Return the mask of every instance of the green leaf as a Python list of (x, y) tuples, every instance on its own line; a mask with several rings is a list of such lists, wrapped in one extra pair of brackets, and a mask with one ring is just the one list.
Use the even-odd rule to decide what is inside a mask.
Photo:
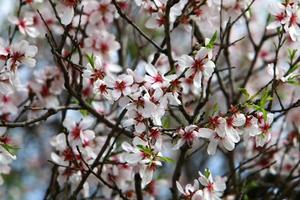
[(294, 66), (291, 66), (287, 72), (287, 76), (288, 75), (292, 73), (297, 70), (300, 66), (299, 64), (295, 64)]
[(290, 49), (289, 47), (288, 52), (288, 56), (291, 63), (292, 63), (296, 55), (297, 49)]
[(170, 128), (170, 125), (171, 121), (169, 116), (165, 116), (167, 117), (163, 117), (162, 122), (163, 129), (164, 128)]
[(267, 121), (267, 116), (268, 112), (264, 109), (262, 109), (262, 110), (264, 121)]
[(92, 53), (91, 55), (86, 55), (88, 61), (93, 68), (95, 68), (95, 57)]
[(207, 178), (209, 178), (209, 177), (211, 173), (209, 169), (207, 167), (204, 172), (204, 176)]
[(216, 43), (217, 35), (217, 31), (215, 31), (215, 32), (210, 40), (206, 46), (206, 48), (211, 49), (215, 48), (214, 47), (215, 41)]
[(137, 146), (141, 152), (142, 151), (144, 153), (149, 154), (147, 155), (152, 155), (152, 150), (149, 148), (141, 145), (137, 145)]
[(173, 158), (165, 157), (159, 157), (161, 161), (162, 161), (170, 163), (175, 163), (175, 160), (171, 159)]
[(266, 88), (263, 93), (259, 104), (260, 104), (260, 108), (261, 106), (262, 108), (266, 106), (264, 105), (266, 105), (268, 101), (272, 100), (272, 97), (270, 95), (268, 90)]
[(287, 83), (292, 84), (290, 85), (300, 86), (300, 83), (298, 79), (297, 80), (297, 76), (290, 78), (287, 80)]
[(219, 110), (219, 104), (217, 103), (215, 103), (213, 107), (213, 114), (217, 113)]
[(241, 93), (245, 96), (246, 101), (250, 99), (250, 95), (247, 90), (246, 88), (241, 88), (239, 89)]
[(19, 149), (20, 148), (7, 144), (0, 143), (0, 144), (7, 152), (13, 156), (15, 156), (17, 153)]
[(89, 115), (89, 112), (87, 110), (83, 109), (81, 109), (80, 112), (81, 113), (83, 117), (85, 117)]

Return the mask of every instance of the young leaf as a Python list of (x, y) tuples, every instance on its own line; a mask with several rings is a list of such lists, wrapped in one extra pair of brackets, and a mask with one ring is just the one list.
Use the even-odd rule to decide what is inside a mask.
[(13, 156), (15, 156), (16, 155), (18, 150), (19, 150), (19, 148), (8, 144), (0, 144), (7, 152)]
[(211, 49), (215, 48), (214, 47), (215, 41), (216, 43), (217, 35), (217, 31), (213, 34), (212, 38), (211, 38), (206, 46), (206, 48)]
[(88, 61), (93, 68), (95, 68), (95, 58), (93, 54), (89, 55), (86, 55), (86, 56), (88, 60)]
[(209, 177), (211, 173), (209, 169), (207, 167), (204, 172), (204, 176), (207, 178), (209, 178)]
[(170, 163), (175, 163), (175, 160), (171, 159), (173, 158), (165, 157), (159, 157), (161, 161), (162, 161)]

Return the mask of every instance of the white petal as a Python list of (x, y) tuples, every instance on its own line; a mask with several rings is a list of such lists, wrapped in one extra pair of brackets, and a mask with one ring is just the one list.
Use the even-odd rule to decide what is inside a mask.
[(178, 181), (176, 181), (176, 185), (178, 190), (179, 190), (180, 193), (185, 194), (185, 193), (182, 187)]
[(239, 127), (244, 125), (246, 121), (246, 119), (245, 115), (240, 113), (241, 114), (236, 114), (234, 117), (233, 121), (233, 125), (236, 127)]
[(65, 25), (66, 25), (70, 24), (74, 15), (74, 11), (73, 7), (69, 6), (66, 6), (62, 4), (58, 4), (56, 8), (60, 18), (61, 18), (61, 23)]
[(206, 128), (200, 128), (198, 131), (198, 132), (197, 136), (200, 137), (209, 139), (214, 133), (214, 131), (210, 129)]
[(209, 155), (214, 155), (216, 153), (217, 145), (218, 147), (218, 142), (214, 141), (210, 141), (210, 143), (209, 143), (207, 151)]

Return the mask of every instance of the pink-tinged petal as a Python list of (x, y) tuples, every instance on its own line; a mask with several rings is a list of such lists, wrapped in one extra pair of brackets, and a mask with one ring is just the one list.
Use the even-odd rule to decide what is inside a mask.
[(207, 55), (209, 51), (208, 49), (203, 47), (203, 48), (200, 49), (197, 53), (195, 57), (195, 59), (200, 60), (204, 59)]
[(132, 76), (130, 75), (121, 75), (118, 77), (126, 83), (126, 86), (129, 86), (133, 84), (134, 80)]
[(57, 153), (52, 152), (51, 155), (51, 160), (56, 163), (59, 164), (63, 164), (64, 163), (63, 159), (56, 154)]
[(133, 140), (133, 142), (132, 142), (134, 146), (140, 145), (145, 146), (147, 146), (147, 142), (143, 140), (139, 137), (135, 137)]
[(30, 67), (34, 67), (36, 64), (36, 60), (32, 58), (28, 57), (26, 57), (21, 60), (22, 64), (24, 64)]
[(199, 191), (196, 191), (193, 195), (191, 200), (205, 200), (203, 195), (203, 191), (201, 190), (197, 190)]
[(140, 174), (142, 179), (142, 188), (143, 188), (147, 185), (152, 181), (153, 173), (153, 171), (151, 170), (147, 170), (147, 169), (144, 171), (145, 172)]
[(266, 73), (267, 71), (268, 75), (273, 76), (274, 72), (273, 69), (274, 71), (273, 67), (274, 69), (274, 63), (271, 63), (270, 65), (269, 63), (266, 69)]
[(129, 153), (125, 153), (124, 155), (123, 153), (123, 160), (128, 163), (131, 164), (133, 164), (137, 163), (142, 160), (142, 157), (138, 154)]
[(39, 34), (38, 30), (34, 27), (27, 27), (26, 30), (26, 32), (30, 37), (35, 38), (39, 36)]
[(57, 98), (57, 96), (49, 96), (45, 98), (44, 99), (44, 103), (46, 108), (54, 108), (58, 106), (59, 106), (59, 102)]
[(190, 125), (186, 127), (185, 128), (185, 132), (189, 132), (192, 131), (198, 127), (195, 125)]
[(190, 56), (186, 55), (181, 55), (183, 56), (179, 57), (178, 61), (178, 65), (184, 67), (184, 68), (188, 67), (192, 67), (194, 63), (194, 59)]
[(113, 41), (112, 43), (111, 41), (110, 48), (111, 51), (116, 51), (120, 49), (121, 47), (119, 43), (120, 42)]
[(157, 75), (158, 72), (157, 71), (153, 65), (151, 64), (146, 64), (145, 66), (145, 70), (149, 75), (153, 77)]
[(95, 61), (94, 59), (95, 63), (94, 61), (95, 67), (97, 69), (102, 69), (103, 65), (103, 64), (102, 60), (100, 56), (95, 56)]
[(274, 116), (274, 114), (270, 113), (268, 113), (267, 116), (267, 124), (269, 124), (269, 125), (273, 122)]
[(182, 187), (178, 181), (176, 181), (176, 185), (179, 192), (183, 194), (185, 194), (185, 193)]
[(91, 130), (86, 130), (82, 132), (84, 133), (82, 134), (80, 134), (81, 139), (83, 143), (86, 142), (93, 140), (95, 137), (95, 132)]
[(19, 23), (19, 19), (15, 16), (9, 16), (8, 19), (9, 22), (13, 24), (18, 24)]
[(63, 126), (69, 130), (67, 131), (71, 131), (74, 126), (75, 126), (75, 122), (72, 120), (68, 118), (66, 118), (63, 123)]
[(226, 128), (225, 130), (226, 124), (226, 120), (224, 118), (220, 118), (219, 121), (220, 125), (216, 127), (215, 132), (216, 130), (217, 135), (223, 138), (224, 136), (225, 138), (226, 132)]
[(231, 140), (226, 137), (222, 140), (222, 144), (226, 150), (227, 149), (228, 151), (232, 151), (234, 149), (235, 145)]
[(189, 68), (185, 73), (185, 77), (188, 78), (194, 74), (194, 69), (193, 68)]
[(251, 136), (253, 137), (260, 134), (261, 132), (259, 128), (257, 127), (259, 126), (252, 126), (249, 128), (247, 128), (247, 133)]
[(12, 103), (5, 104), (5, 106), (6, 107), (2, 108), (4, 112), (5, 109), (5, 112), (11, 113), (12, 115), (17, 114), (18, 110), (17, 106)]
[(214, 155), (216, 153), (217, 145), (218, 147), (218, 142), (216, 141), (210, 141), (210, 143), (209, 143), (207, 151), (209, 155)]
[(267, 141), (267, 137), (263, 134), (259, 134), (261, 135), (256, 136), (256, 146), (260, 146), (260, 147), (264, 146), (264, 145)]
[(29, 57), (33, 57), (36, 56), (37, 52), (38, 52), (38, 48), (37, 47), (33, 45), (29, 45), (26, 50), (25, 55)]
[(127, 95), (131, 94), (131, 88), (130, 87), (126, 87), (122, 92), (124, 96), (129, 96)]
[(94, 122), (94, 118), (90, 117), (84, 117), (81, 122), (80, 125), (83, 130), (84, 130), (92, 126)]
[(226, 185), (225, 181), (226, 183), (226, 178), (223, 178), (219, 176), (217, 176), (215, 180), (215, 191), (219, 191), (222, 192), (226, 189)]
[(180, 147), (184, 145), (185, 142), (181, 137), (177, 142), (175, 146), (173, 148), (174, 150), (178, 150)]
[(0, 136), (1, 136), (6, 132), (7, 128), (5, 127), (0, 127)]
[(121, 146), (122, 146), (122, 149), (128, 152), (132, 152), (133, 151), (133, 147), (127, 142), (123, 142)]
[(191, 184), (187, 184), (185, 188), (185, 191), (190, 194), (192, 192), (194, 192), (194, 188)]
[(284, 5), (280, 4), (282, 3), (276, 2), (271, 2), (268, 7), (269, 12), (273, 15), (276, 15), (282, 13), (280, 12), (284, 12), (285, 8)]
[(194, 186), (194, 190), (198, 190), (200, 187), (199, 182), (196, 178), (194, 181), (193, 188)]
[(275, 29), (281, 26), (281, 23), (278, 21), (274, 21), (270, 23), (266, 28), (269, 30)]
[(159, 28), (159, 26), (156, 19), (152, 16), (147, 20), (146, 24), (145, 22), (145, 27), (149, 29), (155, 29)]
[(93, 44), (93, 39), (89, 37), (85, 39), (84, 42), (85, 47), (91, 47)]
[(235, 143), (239, 142), (240, 138), (240, 137), (237, 130), (236, 129), (231, 127), (232, 128), (230, 128), (226, 126), (226, 137), (227, 137)]
[(60, 18), (61, 18), (61, 22), (62, 24), (67, 25), (71, 23), (74, 15), (74, 10), (72, 6), (66, 6), (62, 4), (58, 4), (56, 8)]
[(244, 125), (246, 121), (246, 118), (244, 114), (240, 113), (238, 114), (236, 114), (233, 119), (233, 124), (235, 127), (239, 127)]
[(50, 140), (50, 144), (54, 147), (55, 147), (55, 149), (59, 151), (63, 151), (67, 146), (66, 141), (66, 135), (63, 133), (61, 133), (59, 134)]
[(201, 185), (205, 187), (209, 185), (210, 182), (209, 181), (200, 171), (199, 173), (200, 177), (198, 179), (201, 184)]
[(135, 127), (135, 129), (137, 133), (141, 133), (145, 131), (146, 129), (146, 127), (144, 123), (138, 123)]
[(104, 78), (104, 82), (110, 87), (114, 87), (115, 82), (115, 78), (112, 76), (108, 75)]
[(210, 77), (214, 71), (215, 65), (212, 61), (209, 60), (205, 65), (205, 69), (203, 73), (204, 76), (206, 77)]
[(122, 93), (118, 90), (113, 90), (112, 92), (112, 96), (114, 100), (117, 100), (121, 97)]
[(197, 136), (200, 137), (209, 139), (210, 138), (214, 135), (215, 131), (207, 128), (200, 128), (198, 131)]
[(201, 83), (202, 85), (202, 73), (201, 72), (197, 72), (193, 80), (193, 82), (195, 86), (195, 87), (200, 88), (202, 87)]

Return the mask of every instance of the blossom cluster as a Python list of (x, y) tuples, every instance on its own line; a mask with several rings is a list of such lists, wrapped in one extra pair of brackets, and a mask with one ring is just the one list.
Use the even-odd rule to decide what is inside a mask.
[[(81, 195), (84, 199), (99, 195), (104, 199), (164, 199), (169, 196), (174, 199), (215, 200), (229, 197), (250, 199), (251, 187), (271, 184), (264, 182), (270, 174), (291, 182), (290, 188), (299, 177), (300, 162), (299, 145), (299, 100), (300, 55), (297, 50), (300, 46), (299, 8), (300, 2), (295, 0), (266, 2), (252, 0), (174, 0), (48, 0), (21, 0), (18, 12), (6, 20), (10, 26), (9, 33), (0, 39), (0, 174), (9, 174), (18, 148), (10, 134), (17, 126), (28, 132), (34, 132), (36, 127), (42, 127), (37, 135), (42, 138), (47, 129), (51, 127), (49, 164), (54, 165), (48, 198), (55, 198), (64, 193), (71, 199)], [(273, 195), (280, 194), (287, 195), (276, 181), (269, 192)], [(259, 13), (264, 6), (270, 16), (262, 18)], [(219, 163), (227, 164), (217, 172), (213, 171)], [(57, 182), (58, 194), (51, 194), (52, 188)], [(203, 165), (211, 165), (202, 174)], [(226, 174), (213, 178), (211, 170), (215, 174)], [(194, 183), (182, 186), (180, 182), (190, 182)], [(162, 190), (167, 191), (165, 196), (161, 197)], [(194, 171), (200, 175), (195, 180)], [(200, 165), (194, 164), (203, 158)], [(260, 181), (252, 176), (256, 174)], [(0, 175), (0, 184), (4, 183)], [(243, 190), (243, 194), (236, 193)]]

